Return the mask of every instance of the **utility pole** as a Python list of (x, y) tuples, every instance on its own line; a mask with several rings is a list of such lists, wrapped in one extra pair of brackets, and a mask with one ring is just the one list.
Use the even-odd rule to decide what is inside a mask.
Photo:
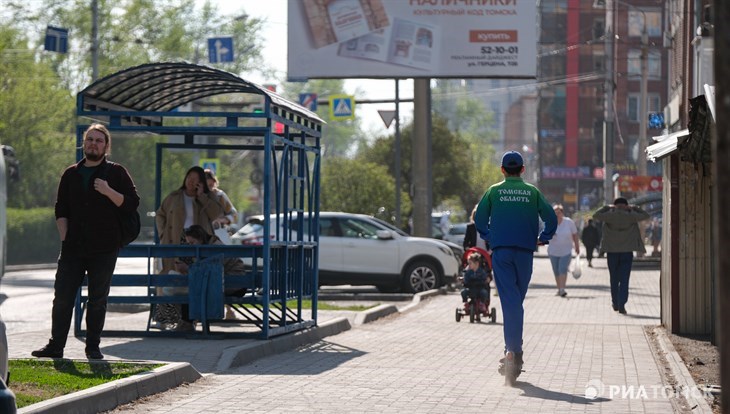
[(91, 7), (92, 15), (91, 44), (92, 78), (92, 82), (98, 80), (98, 51), (99, 47), (98, 36), (98, 0), (92, 0)]
[(613, 200), (613, 177), (614, 163), (614, 95), (615, 86), (614, 79), (614, 31), (613, 0), (607, 0), (605, 4), (606, 9), (605, 32), (604, 42), (605, 48), (605, 70), (604, 91), (605, 97), (604, 120), (603, 152), (604, 174), (604, 196), (605, 204), (611, 204)]
[(430, 136), (430, 92), (430, 78), (415, 78), (414, 83), (414, 130), (412, 140), (412, 188), (413, 194), (412, 198), (413, 226), (411, 234), (415, 236), (426, 237), (431, 237), (431, 188), (432, 184), (430, 172), (431, 147)]
[(642, 177), (647, 175), (647, 161), (646, 157), (648, 117), (648, 95), (647, 91), (648, 83), (648, 38), (646, 14), (643, 10), (639, 10), (642, 14), (643, 19), (641, 58), (640, 104), (639, 108), (640, 128), (637, 163), (637, 175)]

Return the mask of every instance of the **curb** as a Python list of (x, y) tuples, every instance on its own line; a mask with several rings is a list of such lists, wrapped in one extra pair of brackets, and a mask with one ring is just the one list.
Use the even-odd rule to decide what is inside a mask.
[(291, 350), (306, 344), (315, 342), (325, 337), (338, 334), (352, 328), (348, 319), (343, 317), (334, 319), (312, 328), (271, 339), (243, 345), (226, 350), (220, 358), (215, 372), (220, 372), (247, 364), (255, 360)]
[(188, 363), (171, 363), (148, 372), (139, 374), (104, 384), (74, 393), (58, 397), (31, 405), (18, 410), (20, 414), (70, 412), (82, 414), (89, 413), (95, 413), (112, 410), (119, 406), (153, 394), (162, 392), (186, 383), (192, 383), (203, 376)]
[(683, 397), (687, 402), (691, 411), (693, 412), (712, 414), (712, 409), (707, 401), (703, 397), (696, 395), (699, 388), (687, 368), (680, 356), (669, 339), (664, 328), (657, 327), (652, 330), (656, 335), (661, 352), (663, 352), (672, 375), (677, 384), (674, 387), (677, 393)]

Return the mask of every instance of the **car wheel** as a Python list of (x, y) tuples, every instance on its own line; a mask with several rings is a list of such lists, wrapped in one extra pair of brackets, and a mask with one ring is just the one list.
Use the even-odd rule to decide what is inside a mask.
[(437, 288), (439, 285), (439, 275), (435, 266), (430, 263), (425, 261), (417, 262), (408, 267), (405, 273), (403, 288), (405, 292), (414, 293), (422, 292)]

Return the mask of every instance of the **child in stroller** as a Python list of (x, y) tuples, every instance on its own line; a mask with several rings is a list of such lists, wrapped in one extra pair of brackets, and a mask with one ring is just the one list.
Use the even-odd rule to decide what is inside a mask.
[(492, 279), (490, 262), (488, 253), (482, 249), (474, 247), (469, 249), (465, 254), (467, 265), (463, 272), (463, 282), (464, 288), (461, 292), (463, 306), (456, 309), (456, 321), (459, 322), (462, 316), (470, 315), (470, 322), (476, 321), (481, 321), (481, 316), (490, 317), (492, 322), (496, 322), (496, 309), (492, 308), (490, 313), (489, 306), (489, 285)]

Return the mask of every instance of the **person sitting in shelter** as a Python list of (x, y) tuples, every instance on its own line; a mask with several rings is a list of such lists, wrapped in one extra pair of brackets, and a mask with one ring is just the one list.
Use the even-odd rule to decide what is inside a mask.
[[(204, 170), (198, 166), (192, 166), (186, 173), (182, 185), (164, 198), (160, 206), (155, 213), (155, 220), (161, 244), (185, 244), (183, 231), (193, 225), (200, 225), (209, 233), (213, 232), (212, 222), (225, 214), (224, 210), (217, 197), (208, 186)], [(174, 305), (166, 304), (156, 305), (155, 312), (155, 321), (164, 324), (164, 320), (174, 319), (175, 310)], [(176, 270), (176, 258), (163, 258), (159, 274), (167, 274)], [(190, 326), (183, 324), (180, 329), (189, 330)], [(158, 288), (158, 296), (166, 293)]]

